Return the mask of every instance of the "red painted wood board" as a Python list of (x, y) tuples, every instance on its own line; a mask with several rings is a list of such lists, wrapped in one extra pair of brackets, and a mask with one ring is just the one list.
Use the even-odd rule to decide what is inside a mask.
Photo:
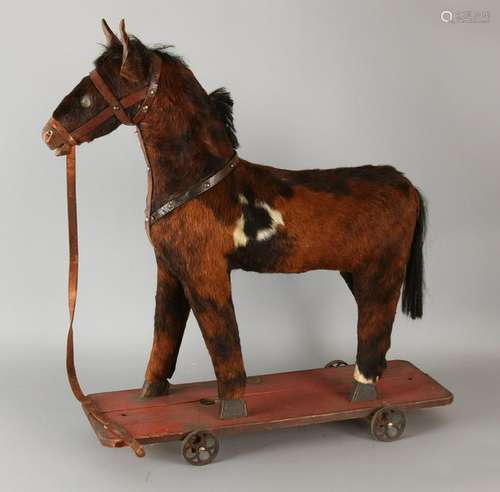
[[(136, 440), (143, 444), (182, 439), (191, 431), (199, 429), (208, 430), (216, 435), (257, 430), (264, 430), (367, 417), (380, 407), (391, 406), (402, 409), (434, 407), (450, 404), (454, 397), (448, 390), (407, 361), (394, 360), (388, 363), (387, 369), (377, 386), (380, 398), (373, 401), (353, 403), (349, 400), (352, 383), (353, 366), (317, 369), (265, 375), (249, 378), (245, 396), (248, 409), (248, 417), (229, 420), (220, 420), (217, 398), (217, 386), (216, 381), (171, 385), (171, 394), (146, 400), (139, 400), (139, 389), (99, 393), (88, 396), (97, 410), (105, 414), (107, 418), (124, 426)], [(126, 445), (121, 439), (108, 431), (85, 411), (101, 443), (106, 446), (119, 447)], [(216, 401), (210, 405), (200, 403), (202, 399)]]

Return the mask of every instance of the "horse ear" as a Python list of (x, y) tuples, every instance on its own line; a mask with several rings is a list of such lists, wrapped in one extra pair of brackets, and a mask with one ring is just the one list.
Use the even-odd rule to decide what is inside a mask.
[(119, 39), (118, 38), (111, 29), (104, 18), (102, 19), (101, 20), (101, 26), (107, 41), (108, 46), (110, 46), (114, 44), (118, 44), (119, 46), (121, 44)]
[(120, 23), (120, 32), (121, 42), (123, 46), (123, 54), (120, 75), (124, 78), (132, 82), (139, 82), (143, 80), (145, 76), (143, 66), (142, 55), (139, 44), (131, 42), (125, 28), (125, 22), (123, 18)]

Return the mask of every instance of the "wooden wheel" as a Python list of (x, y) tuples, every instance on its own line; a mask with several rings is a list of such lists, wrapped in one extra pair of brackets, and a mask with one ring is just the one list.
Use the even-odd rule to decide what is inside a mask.
[(406, 422), (405, 414), (400, 410), (395, 408), (383, 407), (378, 410), (372, 415), (370, 425), (372, 435), (376, 440), (386, 442), (393, 441), (399, 439), (405, 430)]
[(219, 442), (216, 436), (207, 431), (198, 430), (190, 433), (186, 436), (182, 442), (182, 454), (187, 462), (195, 466), (201, 466), (211, 463), (215, 458), (219, 450)]
[(333, 360), (325, 365), (325, 368), (336, 368), (346, 366), (348, 365), (345, 361), (341, 360)]

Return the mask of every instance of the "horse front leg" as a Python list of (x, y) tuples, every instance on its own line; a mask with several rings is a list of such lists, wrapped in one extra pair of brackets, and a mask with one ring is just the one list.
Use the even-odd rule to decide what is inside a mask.
[(141, 394), (141, 398), (147, 398), (167, 394), (169, 387), (168, 379), (173, 375), (190, 308), (181, 284), (158, 260), (156, 300), (153, 343), (145, 376), (145, 380)]
[(218, 384), (218, 393), (220, 401), (220, 419), (226, 419), (243, 417), (247, 415), (247, 410), (244, 395), (246, 383), (246, 375), (243, 361), (237, 324), (231, 294), (230, 274), (225, 271), (219, 275), (203, 279), (195, 285), (190, 285), (186, 290), (190, 303), (199, 325), (211, 358)]

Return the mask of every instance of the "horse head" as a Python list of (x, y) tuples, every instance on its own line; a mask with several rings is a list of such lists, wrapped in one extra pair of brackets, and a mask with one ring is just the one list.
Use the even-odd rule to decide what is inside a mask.
[(42, 135), (44, 141), (58, 156), (68, 154), (71, 146), (90, 141), (110, 133), (121, 124), (137, 124), (149, 110), (149, 101), (156, 95), (161, 64), (160, 56), (157, 51), (147, 48), (135, 36), (131, 36), (126, 32), (124, 20), (120, 21), (120, 40), (114, 33), (103, 18), (102, 26), (106, 39), (106, 49), (95, 61), (95, 70), (83, 78), (60, 103), (56, 108), (51, 118), (43, 128)]

